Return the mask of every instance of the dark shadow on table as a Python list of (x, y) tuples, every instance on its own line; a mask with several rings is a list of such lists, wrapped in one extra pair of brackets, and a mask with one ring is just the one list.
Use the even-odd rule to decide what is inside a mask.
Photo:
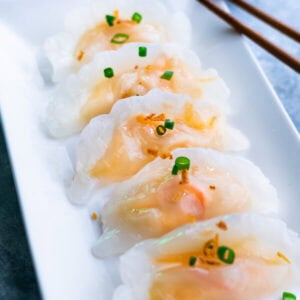
[(0, 118), (0, 300), (22, 300), (41, 299), (41, 298), (31, 257), (19, 205), (6, 146)]

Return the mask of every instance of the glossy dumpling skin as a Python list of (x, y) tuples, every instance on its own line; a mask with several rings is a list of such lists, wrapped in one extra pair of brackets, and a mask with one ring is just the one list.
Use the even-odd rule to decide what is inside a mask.
[[(138, 242), (146, 239), (159, 237), (182, 225), (205, 220), (229, 213), (264, 212), (264, 213), (277, 212), (278, 208), (278, 201), (275, 189), (270, 184), (268, 180), (255, 165), (246, 159), (210, 150), (190, 148), (188, 149), (178, 149), (174, 151), (172, 160), (164, 160), (159, 158), (150, 163), (132, 178), (116, 186), (108, 201), (102, 210), (101, 217), (103, 232), (93, 249), (95, 255), (101, 257), (119, 254), (125, 251)], [(186, 178), (182, 174), (172, 175), (172, 169), (176, 158), (182, 156), (189, 157), (191, 166)]]
[[(231, 300), (239, 300), (280, 299), (282, 292), (299, 287), (300, 281), (299, 273), (300, 261), (300, 244), (298, 236), (287, 228), (284, 222), (274, 218), (256, 214), (233, 214), (184, 226), (159, 239), (146, 241), (136, 246), (121, 257), (121, 273), (124, 285), (117, 290), (114, 299), (135, 300), (161, 300), (165, 299), (180, 300), (214, 300), (218, 299)], [(221, 260), (218, 252), (220, 247), (226, 247), (233, 250), (235, 256), (233, 260)], [(197, 260), (191, 267), (190, 260), (192, 256)]]
[[(190, 38), (190, 23), (185, 14), (181, 10), (183, 5), (178, 2), (182, 1), (172, 1), (174, 5), (169, 5), (166, 1), (136, 0), (114, 0), (112, 1), (94, 1), (69, 13), (66, 18), (64, 32), (58, 34), (47, 39), (45, 46), (46, 54), (52, 64), (54, 81), (61, 80), (72, 72), (77, 72), (81, 67), (90, 62), (97, 53), (102, 51), (115, 50), (129, 43), (135, 42), (154, 43), (177, 43), (181, 45), (188, 45)], [(111, 41), (117, 33), (127, 34), (129, 38), (123, 43), (112, 43)], [(134, 13), (140, 14), (142, 18), (140, 22), (131, 20)], [(115, 19), (109, 24), (106, 19), (107, 14)]]
[[(142, 96), (146, 94), (154, 88), (158, 88), (164, 91), (180, 94), (186, 94), (197, 100), (213, 99), (223, 103), (228, 97), (229, 93), (228, 89), (223, 81), (214, 70), (204, 71), (196, 54), (188, 50), (175, 45), (141, 44), (131, 43), (116, 51), (107, 51), (98, 54), (91, 63), (82, 68), (78, 74), (71, 75), (57, 86), (47, 109), (47, 123), (50, 134), (56, 137), (64, 137), (79, 132), (93, 118), (99, 115), (109, 113), (115, 103), (122, 99), (137, 95)], [(139, 56), (139, 47), (147, 47), (147, 57)], [(112, 67), (113, 77), (105, 77), (104, 70)], [(173, 72), (171, 77), (167, 79), (161, 77), (167, 71)]]
[[(96, 117), (82, 132), (77, 153), (77, 169), (71, 191), (71, 201), (75, 203), (83, 203), (87, 199), (93, 186), (98, 187), (126, 180), (133, 176), (147, 164), (157, 157), (171, 159), (171, 153), (175, 148), (200, 147), (221, 150), (241, 150), (247, 146), (247, 142), (240, 132), (232, 128), (227, 124), (223, 106), (217, 101), (195, 101), (187, 96), (163, 92), (157, 89), (144, 96), (134, 97), (118, 102), (114, 107), (110, 114)], [(174, 127), (168, 130), (162, 135), (157, 134), (157, 128), (164, 125), (166, 120), (174, 121)]]

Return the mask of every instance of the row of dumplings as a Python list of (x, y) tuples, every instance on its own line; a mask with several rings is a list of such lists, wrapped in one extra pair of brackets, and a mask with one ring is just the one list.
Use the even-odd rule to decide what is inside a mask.
[[(93, 214), (93, 218), (101, 220), (102, 233), (92, 250), (99, 259), (120, 255), (120, 271), (123, 283), (115, 292), (114, 299), (135, 300), (188, 300), (287, 299), (296, 299), (292, 289), (300, 285), (300, 243), (297, 235), (275, 216), (279, 211), (276, 191), (269, 181), (253, 163), (232, 153), (247, 149), (249, 142), (240, 131), (229, 125), (228, 118), (230, 108), (228, 103), (229, 89), (214, 69), (204, 70), (196, 54), (188, 49), (191, 33), (191, 24), (182, 9), (189, 1), (131, 0), (109, 0), (93, 2), (67, 16), (64, 32), (48, 39), (44, 48), (53, 70), (53, 96), (47, 108), (47, 128), (53, 137), (66, 139), (71, 136), (79, 136), (76, 158), (76, 169), (72, 183), (67, 192), (70, 201), (75, 204), (87, 204), (92, 197), (101, 204), (101, 209)], [(105, 189), (106, 197), (100, 196)]]

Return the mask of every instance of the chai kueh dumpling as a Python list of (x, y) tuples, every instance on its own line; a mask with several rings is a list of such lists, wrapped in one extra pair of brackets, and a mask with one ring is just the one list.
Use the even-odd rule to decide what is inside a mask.
[(171, 152), (177, 148), (198, 147), (211, 148), (219, 150), (241, 150), (247, 146), (247, 141), (241, 133), (227, 124), (222, 108), (218, 106), (218, 101), (195, 101), (188, 96), (173, 94), (154, 89), (145, 96), (132, 97), (117, 103), (113, 108), (110, 114), (96, 117), (82, 132), (77, 153), (77, 170), (71, 189), (70, 198), (73, 203), (84, 203), (93, 189), (103, 186), (128, 179), (134, 175), (146, 165), (157, 157), (168, 159), (172, 157)]
[(163, 300), (167, 299), (178, 300), (218, 300), (256, 300), (287, 299), (282, 297), (283, 292), (295, 291), (300, 285), (299, 269), (300, 265), (300, 243), (297, 234), (287, 229), (286, 224), (278, 219), (256, 214), (234, 214), (183, 226), (160, 238), (143, 242), (134, 247), (121, 257), (121, 274), (124, 285), (118, 288), (113, 299), (132, 300)]
[(78, 74), (72, 75), (58, 86), (48, 107), (47, 114), (49, 131), (53, 136), (62, 137), (78, 132), (94, 117), (101, 114), (109, 113), (112, 107), (118, 100), (138, 95), (142, 96), (148, 93), (152, 88), (158, 88), (164, 91), (189, 95), (196, 100), (214, 99), (222, 103), (228, 98), (229, 92), (223, 81), (214, 70), (202, 70), (199, 58), (191, 51), (175, 45), (139, 44), (129, 44), (116, 51), (108, 51), (99, 53), (91, 63), (82, 68)]
[(99, 257), (111, 256), (122, 253), (131, 247), (136, 243), (146, 239), (159, 237), (182, 225), (212, 218), (225, 214), (254, 212), (273, 213), (278, 211), (278, 199), (275, 190), (268, 180), (256, 166), (246, 159), (212, 150), (192, 148), (173, 150), (173, 160), (159, 158), (145, 166), (142, 170), (130, 179), (115, 186), (113, 191), (101, 212), (101, 217), (103, 233), (93, 248), (94, 254)]
[(107, 1), (95, 1), (71, 12), (66, 19), (64, 32), (58, 34), (48, 39), (45, 46), (46, 53), (53, 67), (54, 74), (53, 78), (55, 81), (60, 80), (72, 72), (76, 72), (84, 65), (91, 61), (96, 54), (101, 51), (115, 50), (123, 46), (128, 43), (136, 42), (153, 43), (177, 43), (183, 45), (188, 45), (191, 33), (190, 23), (185, 14), (177, 9), (176, 5), (167, 5), (165, 1), (151, 0), (111, 0)]

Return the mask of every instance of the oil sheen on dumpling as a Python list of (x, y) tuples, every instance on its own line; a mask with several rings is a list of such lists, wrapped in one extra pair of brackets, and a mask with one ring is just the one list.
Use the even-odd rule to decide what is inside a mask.
[[(163, 92), (159, 90), (154, 90), (145, 96), (132, 97), (117, 103), (109, 115), (102, 115), (92, 120), (82, 133), (77, 153), (77, 170), (72, 189), (71, 201), (76, 203), (84, 202), (93, 184), (101, 186), (125, 180), (131, 177), (146, 165), (157, 157), (172, 159), (171, 152), (177, 148), (198, 147), (211, 148), (219, 150), (240, 150), (247, 146), (247, 141), (238, 131), (228, 126), (221, 108), (217, 105), (217, 101), (195, 101), (186, 96)], [(170, 122), (172, 129), (165, 129), (165, 122)], [(156, 131), (162, 129), (162, 133)]]
[(234, 215), (236, 214), (217, 218), (204, 222), (200, 222), (184, 226), (156, 240), (145, 241), (132, 249), (121, 258), (121, 273), (124, 285), (117, 290), (114, 299), (133, 300), (163, 300), (167, 299), (178, 300), (240, 300), (281, 299), (282, 292), (292, 290), (300, 286), (299, 270), (300, 266), (300, 244), (298, 236), (287, 228), (283, 222), (277, 219), (255, 214)]
[(65, 24), (65, 31), (55, 36), (48, 39), (45, 46), (46, 53), (53, 67), (54, 73), (53, 80), (60, 80), (70, 73), (78, 70), (84, 65), (92, 60), (99, 51), (115, 50), (128, 43), (136, 42), (153, 43), (167, 43), (172, 42), (184, 45), (188, 44), (190, 37), (190, 22), (183, 12), (180, 12), (173, 4), (173, 9), (162, 1), (142, 0), (112, 0), (108, 1), (95, 1), (83, 7), (76, 9), (67, 16)]
[[(79, 132), (94, 116), (109, 113), (112, 107), (118, 100), (137, 95), (141, 96), (146, 94), (155, 87), (164, 91), (188, 95), (197, 100), (213, 99), (222, 103), (227, 99), (229, 93), (227, 87), (214, 70), (203, 71), (199, 60), (195, 53), (175, 45), (133, 44), (126, 45), (117, 51), (109, 51), (98, 54), (92, 62), (84, 67), (78, 74), (70, 76), (67, 80), (61, 83), (56, 90), (47, 110), (48, 118), (47, 122), (50, 133), (54, 136), (60, 137)], [(147, 56), (139, 56), (140, 47), (146, 48)], [(105, 76), (107, 69), (109, 73)]]
[[(132, 178), (116, 186), (108, 201), (102, 210), (101, 217), (103, 232), (93, 249), (96, 256), (102, 257), (121, 253), (140, 241), (146, 239), (159, 237), (182, 225), (208, 219), (228, 213), (263, 212), (276, 212), (278, 208), (278, 200), (275, 190), (260, 170), (249, 161), (239, 157), (210, 150), (191, 148), (186, 149), (178, 149), (174, 151), (172, 160), (164, 160), (159, 158), (150, 163)], [(188, 171), (173, 175), (174, 161), (179, 157), (187, 157), (190, 161), (190, 167)]]

